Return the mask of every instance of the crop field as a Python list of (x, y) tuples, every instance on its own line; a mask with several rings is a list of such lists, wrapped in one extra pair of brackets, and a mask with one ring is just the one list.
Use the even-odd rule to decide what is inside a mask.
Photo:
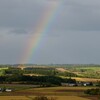
[(100, 79), (90, 78), (82, 78), (76, 77), (72, 77), (72, 79), (76, 79), (77, 81), (90, 82), (95, 82), (100, 81)]
[[(30, 68), (32, 69), (27, 68), (23, 70), (18, 69), (14, 68), (11, 68), (7, 70), (2, 68), (0, 69), (1, 73), (1, 79), (3, 79), (3, 80), (0, 84), (0, 88), (3, 89), (12, 89), (12, 92), (5, 92), (7, 91), (0, 92), (0, 100), (34, 100), (34, 97), (44, 95), (42, 96), (47, 96), (48, 98), (52, 97), (57, 98), (54, 100), (99, 100), (98, 97), (99, 96), (89, 95), (85, 94), (84, 91), (88, 89), (98, 88), (94, 86), (96, 85), (95, 84), (100, 81), (99, 75), (100, 77), (100, 72), (99, 67), (81, 67), (63, 68), (57, 67), (53, 68), (51, 67), (49, 68)], [(84, 87), (86, 86), (66, 87), (60, 86), (57, 83), (61, 81), (60, 80), (56, 82), (57, 85), (54, 84), (49, 87), (45, 86), (43, 85), (45, 84), (39, 84), (39, 82), (41, 83), (45, 82), (43, 80), (44, 78), (46, 83), (47, 82), (52, 82), (56, 80), (56, 79), (58, 80), (55, 76), (62, 78), (62, 80), (66, 80), (70, 78), (73, 79), (75, 79), (78, 83), (78, 81), (82, 82), (93, 82), (93, 85)], [(79, 75), (84, 75), (82, 76), (84, 77), (80, 76), (74, 74), (79, 73)], [(37, 78), (38, 78), (39, 81), (37, 81), (34, 83)], [(57, 86), (59, 87), (50, 87), (52, 86)], [(27, 79), (27, 80), (22, 81), (23, 79)], [(53, 79), (51, 80), (46, 80), (46, 79)], [(48, 76), (51, 75), (49, 78), (46, 76)], [(13, 79), (16, 80), (18, 81), (13, 81)], [(29, 81), (32, 80), (33, 83), (31, 83), (31, 81)], [(64, 82), (62, 81), (60, 82), (62, 83)], [(37, 83), (38, 82), (38, 85), (36, 85)], [(95, 75), (95, 76), (92, 75), (96, 74)], [(12, 75), (12, 77), (9, 76)], [(16, 72), (17, 74), (14, 73)], [(19, 77), (20, 76), (22, 77)]]
[[(99, 100), (95, 98), (97, 97), (90, 96), (92, 97), (88, 97), (88, 96), (84, 94), (84, 90), (90, 89), (94, 87), (56, 87), (40, 88), (31, 88), (33, 87), (29, 88), (31, 87), (24, 88), (27, 86), (22, 86), (22, 88), (20, 84), (20, 86), (17, 86), (15, 87), (16, 91), (8, 92), (6, 92), (0, 93), (1, 97), (0, 95), (0, 100), (34, 100), (32, 99), (36, 96), (42, 95), (50, 97), (53, 97), (57, 99), (55, 100), (67, 100), (65, 99), (70, 100)], [(14, 89), (14, 86), (13, 87)]]
[[(87, 78), (75, 77), (71, 77), (71, 79), (75, 79), (76, 81), (89, 82), (95, 82), (100, 81), (100, 79), (92, 78)], [(70, 77), (59, 76), (62, 78), (68, 78)]]
[(65, 69), (69, 71), (70, 72), (77, 74), (78, 76), (92, 78), (100, 78), (100, 66), (77, 66), (73, 67), (66, 67)]
[[(34, 96), (2, 96), (1, 95), (0, 100), (33, 100), (34, 98)], [(71, 96), (54, 96), (56, 97), (52, 96), (56, 99), (54, 100), (89, 100), (91, 99), (81, 98), (83, 97)], [(49, 98), (49, 97), (48, 96), (48, 98)]]
[(38, 95), (48, 95), (63, 96), (79, 96), (84, 95), (84, 90), (90, 89), (94, 87), (51, 87), (45, 88), (47, 87), (43, 88), (34, 88), (33, 85), (30, 85), (29, 87), (26, 85), (18, 85), (16, 86), (6, 86), (7, 88), (11, 88), (11, 87), (15, 89), (15, 91), (11, 92), (6, 92), (0, 93), (1, 96), (13, 96), (11, 95), (16, 96), (31, 95), (35, 95), (33, 96)]

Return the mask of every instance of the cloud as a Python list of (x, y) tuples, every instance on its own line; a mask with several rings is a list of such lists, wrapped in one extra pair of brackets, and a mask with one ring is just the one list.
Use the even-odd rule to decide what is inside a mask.
[(39, 5), (38, 7), (38, 2), (35, 1), (37, 0), (29, 0), (27, 3), (27, 0), (9, 0), (9, 2), (6, 0), (0, 0), (0, 27), (15, 28), (28, 28), (32, 27), (32, 29), (34, 25), (34, 28), (36, 24), (40, 18), (40, 17), (44, 11), (44, 7), (45, 8), (43, 5)]
[(11, 30), (9, 33), (22, 34), (28, 34), (28, 31), (24, 29), (13, 29), (15, 30)]
[[(77, 30), (89, 31), (94, 30), (92, 31), (99, 30), (100, 30), (100, 22), (99, 17), (100, 19), (100, 7), (95, 5), (95, 2), (94, 5), (90, 1), (90, 4), (85, 1), (81, 3), (80, 1), (79, 3), (79, 0), (74, 1), (72, 0), (68, 2), (68, 5), (67, 3), (63, 4), (66, 5), (61, 7), (62, 11), (61, 9), (56, 16), (55, 20), (52, 26), (54, 29), (65, 30), (74, 30), (79, 31)], [(98, 4), (99, 6), (100, 4), (100, 3)]]
[(41, 39), (39, 47), (33, 55), (31, 61), (30, 59), (30, 63), (54, 63), (52, 62), (59, 63), (99, 63), (100, 55), (99, 53), (100, 49), (99, 42), (100, 44), (100, 38), (99, 40), (100, 34), (100, 0), (48, 0), (0, 0), (0, 52), (0, 63), (20, 63), (20, 58), (23, 57), (23, 53), (27, 48), (30, 38), (38, 26), (41, 21), (45, 14), (48, 10), (49, 9), (56, 4), (60, 4), (58, 8), (55, 13), (48, 22), (50, 22), (50, 24), (43, 29), (48, 31), (46, 33)]
[(77, 0), (57, 0), (27, 0), (29, 1), (25, 0), (0, 0), (0, 27), (7, 28), (11, 28), (16, 31), (13, 32), (16, 33), (28, 33), (30, 32), (25, 32), (25, 30), (34, 30), (41, 19), (41, 18), (44, 14), (44, 13), (48, 7), (52, 6), (53, 3), (60, 2), (61, 4), (58, 10), (58, 13), (53, 16), (55, 16), (53, 20), (51, 20), (52, 24), (51, 29), (54, 30), (83, 30), (87, 31), (96, 30), (100, 30), (100, 19), (99, 21), (100, 15), (100, 1), (96, 0), (94, 3), (94, 0), (88, 0), (83, 1)]

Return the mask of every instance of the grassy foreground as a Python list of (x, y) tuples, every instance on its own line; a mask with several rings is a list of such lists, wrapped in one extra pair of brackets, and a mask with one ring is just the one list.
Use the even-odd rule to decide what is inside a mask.
[(93, 96), (89, 96), (84, 94), (84, 90), (90, 89), (92, 88), (96, 88), (94, 87), (53, 87), (37, 88), (31, 88), (33, 87), (29, 88), (31, 87), (28, 88), (28, 87), (24, 89), (23, 88), (27, 86), (18, 85), (20, 86), (16, 86), (15, 89), (17, 91), (10, 92), (6, 92), (0, 93), (0, 100), (34, 100), (34, 96), (35, 97), (39, 95), (42, 95), (50, 97), (52, 97), (57, 98), (54, 100), (98, 100), (96, 96), (95, 97)]
[[(0, 100), (33, 100), (34, 96), (0, 96)], [(58, 100), (89, 100), (91, 99), (81, 98), (83, 97), (71, 96), (56, 96), (55, 98)]]

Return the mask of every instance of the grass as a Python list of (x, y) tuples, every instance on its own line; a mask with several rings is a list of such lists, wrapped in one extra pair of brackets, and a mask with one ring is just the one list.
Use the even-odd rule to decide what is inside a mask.
[(75, 66), (77, 67), (71, 67), (66, 70), (70, 70), (69, 71), (76, 74), (81, 77), (87, 77), (94, 78), (98, 78), (99, 80), (100, 76), (100, 66), (79, 66), (81, 67)]

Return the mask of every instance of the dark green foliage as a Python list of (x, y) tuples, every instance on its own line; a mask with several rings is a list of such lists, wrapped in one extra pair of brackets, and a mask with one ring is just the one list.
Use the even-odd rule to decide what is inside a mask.
[(6, 77), (4, 76), (0, 76), (0, 83), (3, 83), (6, 79)]
[(38, 96), (33, 99), (34, 100), (49, 100), (47, 97), (43, 96)]
[(37, 84), (45, 87), (48, 86), (59, 86), (62, 85), (60, 84), (64, 82), (71, 83), (76, 83), (76, 80), (72, 79), (63, 79), (59, 77), (55, 76), (27, 76), (19, 74), (20, 75), (15, 74), (14, 75), (8, 76), (1, 76), (0, 79), (0, 83), (11, 83), (16, 82), (26, 84), (36, 84), (37, 86)]
[[(54, 65), (44, 65), (39, 67), (38, 65), (28, 64), (24, 64), (20, 66), (24, 66), (27, 67), (23, 70), (22, 71), (19, 67), (18, 69), (19, 64), (16, 65), (0, 65), (1, 70), (2, 68), (7, 68), (9, 69), (5, 69), (0, 71), (0, 75), (2, 76), (16, 74), (20, 74), (18, 73), (25, 74), (32, 74), (43, 75), (54, 76), (58, 76), (73, 77), (78, 77), (93, 78), (100, 78), (100, 70), (99, 72), (100, 68), (100, 65), (95, 65), (91, 64), (87, 65), (80, 65), (66, 64), (58, 65), (60, 64), (56, 65), (58, 64)], [(62, 72), (55, 69), (58, 68), (63, 68), (68, 71), (65, 72)], [(36, 67), (33, 67), (34, 66)]]
[(10, 68), (4, 72), (8, 75), (17, 74), (20, 75), (18, 74), (23, 74), (23, 71), (17, 68)]
[(36, 74), (47, 75), (52, 76), (50, 75), (55, 75), (55, 73), (56, 73), (54, 68), (25, 68), (23, 71), (24, 74)]
[(89, 89), (83, 92), (86, 94), (93, 95), (100, 95), (100, 89), (98, 88), (94, 89)]
[(79, 76), (75, 74), (70, 72), (58, 72), (57, 75), (68, 77), (76, 77)]
[(67, 83), (76, 83), (76, 80), (74, 79), (69, 78), (64, 81)]
[(100, 81), (97, 81), (96, 86), (100, 87)]

